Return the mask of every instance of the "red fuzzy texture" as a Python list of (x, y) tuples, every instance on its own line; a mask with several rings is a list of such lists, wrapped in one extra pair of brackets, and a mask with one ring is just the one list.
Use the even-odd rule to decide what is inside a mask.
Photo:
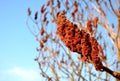
[[(76, 52), (80, 54), (81, 54), (83, 60), (87, 62), (93, 61), (92, 62), (94, 65), (96, 69), (97, 70), (102, 71), (102, 66), (103, 66), (100, 58), (99, 55), (100, 50), (99, 49), (99, 45), (97, 41), (94, 37), (90, 37), (90, 35), (84, 30), (79, 30), (79, 29), (76, 24), (74, 24), (68, 20), (67, 19), (63, 13), (59, 13), (57, 16), (57, 33), (59, 34), (60, 38), (63, 42), (70, 50), (71, 51)], [(89, 23), (87, 26), (91, 26)]]

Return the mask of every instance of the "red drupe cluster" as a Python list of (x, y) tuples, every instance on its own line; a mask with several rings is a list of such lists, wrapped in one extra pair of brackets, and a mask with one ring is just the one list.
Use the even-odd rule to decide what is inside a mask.
[(82, 58), (84, 61), (88, 62), (92, 61), (92, 62), (94, 65), (96, 69), (97, 70), (102, 71), (103, 69), (102, 70), (103, 66), (101, 60), (99, 56), (99, 51), (100, 53), (99, 46), (100, 46), (97, 41), (94, 37), (90, 37), (90, 35), (84, 30), (79, 30), (79, 29), (76, 24), (74, 24), (68, 20), (67, 19), (64, 13), (58, 13), (57, 16), (57, 33), (59, 34), (60, 38), (63, 42), (71, 51), (76, 52), (80, 54), (81, 54)]

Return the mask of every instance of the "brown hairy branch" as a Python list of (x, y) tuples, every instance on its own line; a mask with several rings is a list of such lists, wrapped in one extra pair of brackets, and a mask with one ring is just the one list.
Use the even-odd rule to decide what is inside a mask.
[(120, 73), (113, 71), (108, 68), (104, 66), (103, 68), (104, 70), (105, 71), (110, 74), (116, 78), (120, 80)]

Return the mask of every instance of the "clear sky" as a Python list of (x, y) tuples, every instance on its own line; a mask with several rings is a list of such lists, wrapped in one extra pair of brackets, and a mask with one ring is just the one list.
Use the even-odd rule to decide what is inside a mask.
[(37, 55), (38, 54), (36, 50), (37, 44), (38, 44), (35, 39), (35, 37), (31, 34), (27, 28), (26, 24), (27, 16), (27, 10), (29, 6), (33, 12), (40, 9), (40, 7), (44, 0), (0, 0), (0, 81), (41, 81), (41, 79), (38, 66), (34, 59)]

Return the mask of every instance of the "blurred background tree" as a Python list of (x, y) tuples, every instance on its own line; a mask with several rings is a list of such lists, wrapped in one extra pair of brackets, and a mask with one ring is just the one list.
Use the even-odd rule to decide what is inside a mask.
[[(26, 23), (28, 28), (33, 35), (35, 36), (36, 40), (39, 44), (39, 46), (35, 49), (38, 51), (38, 55), (35, 59), (39, 66), (41, 76), (43, 77), (43, 80), (47, 81), (85, 81), (111, 81), (115, 80), (118, 81), (120, 75), (119, 70), (120, 72), (120, 0), (50, 0), (46, 1), (38, 11), (34, 12), (29, 8), (28, 9), (28, 18)], [(102, 60), (102, 64), (105, 66), (103, 71), (98, 70), (94, 67), (94, 63), (90, 63), (84, 59), (83, 60), (83, 55), (78, 52), (79, 51), (74, 51), (70, 49), (69, 48), (63, 40), (66, 40), (66, 38), (60, 38), (61, 36), (59, 32), (58, 31), (58, 24), (60, 23), (63, 25), (64, 22), (56, 22), (60, 20), (58, 16), (60, 13), (64, 13), (64, 16), (68, 22), (72, 24), (77, 25), (77, 27), (80, 31), (83, 30), (92, 37), (96, 39), (99, 44), (99, 51), (103, 53), (100, 57), (98, 53), (98, 57)], [(32, 22), (36, 26), (34, 27), (30, 26)], [(70, 39), (67, 37), (70, 40), (77, 40), (75, 39)], [(75, 49), (77, 47), (71, 46)], [(64, 30), (63, 33), (65, 32)]]

